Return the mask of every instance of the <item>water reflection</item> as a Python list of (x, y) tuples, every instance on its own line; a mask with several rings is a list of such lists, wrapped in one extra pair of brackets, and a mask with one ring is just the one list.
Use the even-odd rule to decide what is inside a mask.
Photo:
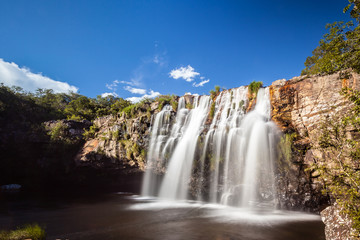
[[(68, 239), (72, 240), (81, 239), (94, 240), (117, 239), (214, 239), (269, 240), (309, 240), (324, 240), (324, 227), (318, 216), (291, 212), (249, 212), (244, 210), (213, 204), (202, 204), (198, 202), (166, 202), (153, 199), (140, 198), (129, 194), (118, 194), (109, 195), (62, 198), (58, 196), (54, 198), (25, 199), (27, 200), (13, 199), (6, 203), (6, 210), (0, 211), (0, 229), (9, 228), (29, 222), (36, 222), (45, 226), (48, 234), (48, 239)], [(2, 199), (0, 203), (5, 204), (6, 200)]]

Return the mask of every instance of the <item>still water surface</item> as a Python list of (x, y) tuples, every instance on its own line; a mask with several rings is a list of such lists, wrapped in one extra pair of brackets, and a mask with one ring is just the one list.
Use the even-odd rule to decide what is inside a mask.
[(233, 239), (250, 240), (324, 240), (324, 226), (319, 216), (293, 212), (258, 213), (256, 214), (233, 208), (225, 208), (217, 205), (203, 204), (191, 202), (162, 202), (152, 199), (145, 199), (134, 195), (122, 193), (93, 196), (89, 195), (79, 197), (63, 196), (34, 198), (22, 197), (0, 197), (0, 229), (7, 229), (27, 223), (36, 222), (46, 227), (47, 239), (67, 239), (71, 240), (84, 239), (90, 240), (133, 239), (161, 239), (167, 240), (204, 239), (227, 240)]

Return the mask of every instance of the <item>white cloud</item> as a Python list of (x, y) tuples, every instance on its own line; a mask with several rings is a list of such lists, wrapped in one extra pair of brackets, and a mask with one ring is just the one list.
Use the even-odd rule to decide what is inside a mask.
[(117, 89), (117, 87), (120, 82), (121, 81), (115, 80), (110, 84), (106, 84), (106, 88), (110, 89), (108, 90), (116, 91)]
[(131, 81), (120, 81), (119, 83), (128, 85), (133, 86), (140, 86), (141, 84), (142, 78), (143, 80), (143, 75), (138, 73), (137, 73), (135, 77), (131, 79), (129, 80)]
[(79, 88), (72, 86), (65, 82), (56, 81), (48, 77), (42, 75), (42, 73), (32, 73), (28, 68), (24, 67), (19, 67), (16, 63), (12, 62), (7, 62), (0, 58), (0, 82), (8, 86), (20, 86), (26, 91), (34, 92), (39, 88), (48, 89), (52, 89), (55, 93), (64, 92), (66, 93), (70, 91), (77, 92)]
[(186, 67), (181, 67), (177, 69), (174, 69), (169, 73), (172, 78), (177, 79), (182, 78), (188, 82), (192, 82), (196, 76), (200, 75), (200, 73), (194, 71), (194, 68), (189, 65)]
[(194, 96), (198, 96), (200, 95), (196, 93), (192, 94), (191, 92), (187, 92), (183, 95), (190, 95)]
[(146, 98), (154, 98), (162, 94), (158, 93), (160, 92), (156, 92), (152, 90), (149, 90), (151, 91), (147, 94), (142, 95), (144, 96), (138, 97), (130, 97), (125, 100), (128, 100), (134, 103), (140, 102), (142, 100)]
[(134, 94), (146, 94), (146, 90), (145, 89), (135, 88), (129, 86), (125, 86), (124, 89)]
[(118, 97), (118, 96), (115, 92), (111, 93), (106, 92), (106, 93), (101, 94), (101, 97), (105, 98), (109, 96), (111, 96)]
[(203, 85), (207, 83), (211, 80), (209, 79), (205, 80), (204, 80), (199, 83), (195, 83), (194, 81), (193, 86), (195, 87), (200, 87), (205, 86)]

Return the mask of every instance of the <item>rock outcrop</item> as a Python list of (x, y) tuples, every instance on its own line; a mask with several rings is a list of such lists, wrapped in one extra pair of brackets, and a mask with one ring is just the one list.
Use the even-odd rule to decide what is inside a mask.
[(358, 239), (354, 233), (352, 227), (352, 220), (347, 216), (341, 212), (341, 209), (336, 203), (332, 206), (330, 206), (325, 209), (321, 212), (321, 216), (322, 220), (325, 224), (325, 235), (327, 240), (356, 240)]
[[(307, 171), (307, 167), (312, 164), (315, 160), (324, 157), (320, 151), (316, 149), (319, 136), (319, 128), (325, 117), (334, 115), (347, 110), (351, 105), (340, 93), (342, 88), (347, 87), (360, 90), (360, 75), (352, 72), (345, 72), (325, 76), (297, 77), (290, 80), (279, 80), (274, 82), (271, 86), (271, 94), (272, 118), (282, 130), (284, 134), (284, 140), (287, 156), (283, 156), (280, 161), (282, 170), (277, 177), (280, 184), (280, 203), (283, 207), (304, 209), (320, 211), (331, 201), (321, 194), (322, 183), (318, 180), (318, 175), (314, 172)], [(327, 231), (326, 235), (328, 239), (350, 239), (341, 234), (342, 238), (338, 238), (340, 228), (334, 228), (334, 224), (338, 220), (339, 212), (335, 207), (328, 207), (322, 214)], [(336, 224), (340, 226), (339, 220)]]
[(110, 115), (96, 119), (92, 128), (93, 134), (86, 142), (75, 158), (76, 164), (79, 166), (90, 166), (96, 168), (103, 168), (118, 169), (122, 171), (122, 174), (140, 172), (144, 171), (146, 154), (149, 142), (151, 122), (154, 114), (159, 111), (159, 105), (156, 101), (152, 103), (147, 103), (128, 114), (124, 113), (124, 112), (117, 115)]

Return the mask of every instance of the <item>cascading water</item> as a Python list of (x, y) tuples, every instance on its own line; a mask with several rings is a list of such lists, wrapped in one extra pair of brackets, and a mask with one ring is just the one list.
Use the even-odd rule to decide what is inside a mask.
[(160, 153), (160, 151), (163, 147), (166, 142), (170, 127), (170, 118), (172, 109), (168, 104), (156, 115), (152, 125), (151, 132), (151, 136), (149, 145), (149, 149), (147, 159), (147, 163), (145, 175), (143, 180), (142, 191), (142, 195), (149, 196), (157, 196), (157, 187), (155, 187), (159, 184), (158, 173), (159, 169), (162, 167), (164, 158)]
[(183, 134), (178, 143), (173, 153), (160, 189), (159, 197), (171, 199), (186, 199), (190, 180), (195, 151), (196, 149), (198, 138), (204, 125), (209, 109), (210, 98), (207, 96), (202, 96), (198, 102), (198, 98), (195, 99), (194, 107), (187, 117), (186, 122), (183, 128)]
[[(278, 138), (278, 131), (274, 123), (270, 122), (270, 111), (269, 90), (262, 88), (258, 91), (255, 108), (246, 114), (248, 90), (245, 86), (221, 92), (215, 103), (215, 116), (209, 116), (210, 107), (213, 103), (209, 96), (194, 97), (193, 109), (189, 110), (185, 108), (185, 99), (180, 97), (175, 123), (170, 127), (169, 117), (171, 113), (171, 107), (167, 106), (155, 116), (150, 143), (147, 167), (147, 171), (144, 178), (142, 196), (155, 196), (168, 199), (194, 199), (227, 205), (248, 208), (261, 205), (268, 205), (273, 206), (276, 197), (273, 166)], [(165, 174), (161, 183), (158, 182), (154, 169), (165, 169)], [(204, 123), (212, 117), (210, 126)], [(157, 174), (163, 172), (157, 170)]]

